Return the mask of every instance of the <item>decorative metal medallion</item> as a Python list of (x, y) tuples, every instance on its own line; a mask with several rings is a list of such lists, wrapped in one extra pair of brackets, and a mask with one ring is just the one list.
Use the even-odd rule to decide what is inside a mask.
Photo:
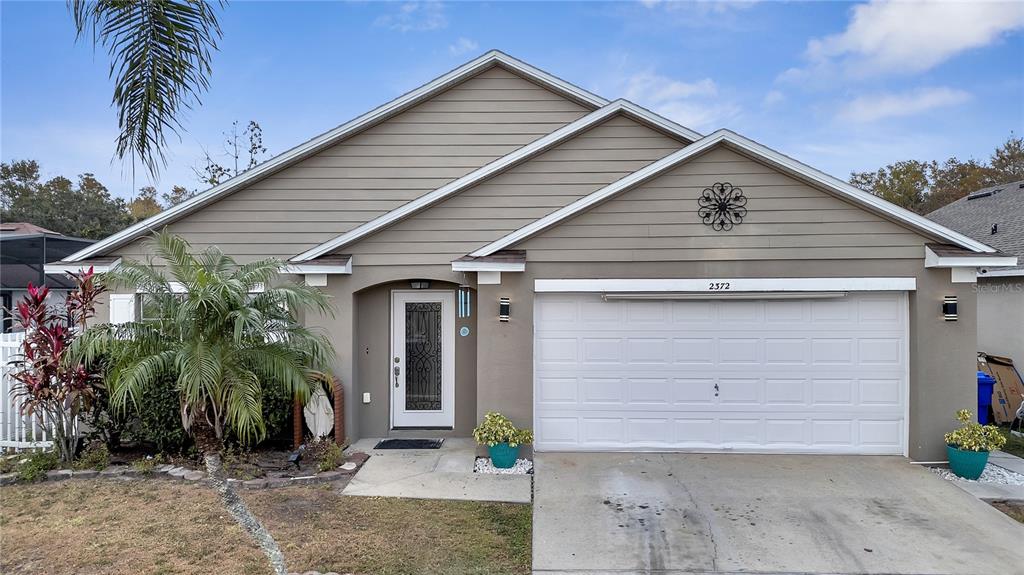
[(698, 200), (699, 209), (698, 214), (702, 219), (703, 223), (710, 226), (717, 231), (727, 231), (742, 223), (743, 219), (747, 214), (746, 204), (748, 199), (743, 195), (742, 189), (733, 187), (729, 182), (715, 184), (703, 190)]

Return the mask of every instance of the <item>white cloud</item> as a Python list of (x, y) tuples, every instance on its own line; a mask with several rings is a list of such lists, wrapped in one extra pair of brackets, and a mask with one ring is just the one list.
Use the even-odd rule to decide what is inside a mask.
[[(1024, 27), (1024, 2), (890, 2), (875, 0), (854, 6), (848, 27), (842, 33), (809, 40), (806, 56), (812, 61), (812, 68), (838, 66), (844, 71), (860, 76), (899, 72), (919, 72), (927, 70), (963, 52), (993, 43), (1007, 33)], [(799, 79), (805, 70), (793, 69), (783, 74), (783, 78)]]
[(469, 52), (473, 52), (477, 51), (479, 47), (477, 42), (471, 39), (463, 37), (460, 37), (456, 42), (448, 47), (449, 52), (453, 55), (458, 56)]
[(896, 94), (891, 93), (860, 96), (842, 106), (838, 116), (840, 120), (857, 123), (867, 123), (889, 118), (915, 115), (935, 109), (959, 105), (969, 100), (972, 96), (968, 92), (944, 87), (932, 87)]
[(786, 97), (784, 93), (778, 90), (769, 90), (763, 98), (762, 103), (763, 106), (768, 107), (773, 106), (780, 103), (784, 101)]
[(712, 79), (706, 78), (691, 82), (686, 82), (649, 72), (644, 72), (627, 77), (621, 84), (624, 97), (686, 126), (698, 130), (714, 127), (719, 127), (739, 114), (739, 107), (732, 103), (718, 98), (718, 87)]
[(448, 23), (444, 11), (444, 7), (440, 2), (430, 0), (422, 2), (418, 1), (407, 2), (400, 5), (397, 12), (382, 15), (376, 19), (375, 24), (403, 32), (416, 31), (426, 31), (446, 28)]

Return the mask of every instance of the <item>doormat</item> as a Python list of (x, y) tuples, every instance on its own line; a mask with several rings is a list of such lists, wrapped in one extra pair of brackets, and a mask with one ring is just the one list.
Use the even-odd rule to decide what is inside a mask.
[(439, 449), (442, 445), (444, 439), (386, 439), (379, 442), (375, 445), (374, 449)]

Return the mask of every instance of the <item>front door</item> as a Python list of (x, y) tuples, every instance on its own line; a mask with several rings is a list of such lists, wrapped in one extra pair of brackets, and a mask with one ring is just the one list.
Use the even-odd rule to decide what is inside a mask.
[(392, 428), (454, 428), (455, 367), (454, 360), (454, 292), (442, 291), (416, 290), (412, 291), (393, 291), (392, 296), (391, 332), (392, 336), (390, 373), (391, 380)]

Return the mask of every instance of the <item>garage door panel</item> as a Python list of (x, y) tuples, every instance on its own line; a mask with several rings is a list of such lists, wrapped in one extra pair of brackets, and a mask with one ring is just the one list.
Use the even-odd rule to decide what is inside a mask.
[(906, 295), (880, 292), (823, 300), (665, 301), (604, 301), (596, 294), (540, 294), (535, 307), (537, 450), (721, 449), (842, 453), (902, 453), (906, 400)]

